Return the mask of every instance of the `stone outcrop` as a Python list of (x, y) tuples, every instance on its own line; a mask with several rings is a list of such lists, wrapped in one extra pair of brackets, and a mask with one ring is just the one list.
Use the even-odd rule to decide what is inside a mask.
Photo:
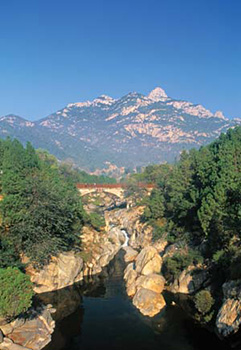
[(144, 210), (144, 206), (136, 206), (129, 209), (120, 209), (115, 211), (107, 212), (105, 213), (105, 217), (107, 228), (113, 225), (118, 227), (127, 231), (130, 238), (129, 241), (129, 245), (135, 249), (140, 249), (151, 244), (152, 236), (152, 227), (141, 221), (141, 216)]
[(223, 303), (218, 313), (216, 320), (216, 327), (218, 332), (221, 336), (225, 337), (238, 331), (239, 327), (241, 323), (241, 280), (236, 281), (232, 281), (228, 282), (223, 285), (223, 294), (224, 296)]
[(131, 247), (129, 246), (127, 246), (123, 248), (125, 251), (124, 260), (126, 263), (131, 262), (135, 260), (138, 254), (138, 252)]
[(195, 293), (202, 288), (206, 287), (210, 282), (210, 278), (209, 271), (203, 267), (198, 268), (192, 265), (191, 265), (180, 274), (180, 275), (169, 288), (170, 291), (174, 293), (191, 294)]
[(83, 230), (82, 239), (83, 251), (89, 253), (89, 256), (85, 259), (84, 268), (84, 276), (88, 276), (100, 273), (103, 267), (107, 265), (114, 257), (120, 249), (124, 243), (126, 238), (123, 233), (120, 229), (116, 227), (112, 227), (108, 228), (108, 231), (100, 232), (93, 230), (93, 228), (85, 227)]
[(143, 248), (139, 254), (136, 259), (136, 269), (137, 273), (144, 275), (147, 275), (160, 272), (162, 264), (162, 259), (155, 248), (151, 246), (146, 246), (148, 247)]
[(0, 326), (0, 328), (4, 336), (3, 340), (0, 344), (0, 350), (30, 350), (39, 350), (45, 347), (51, 340), (51, 334), (53, 333), (55, 325), (55, 321), (53, 321), (51, 314), (55, 311), (49, 304), (47, 307), (39, 308), (35, 310), (31, 309), (28, 313), (26, 318), (18, 318), (11, 322)]
[(32, 266), (28, 266), (27, 271), (31, 278), (31, 281), (35, 284), (34, 291), (37, 293), (41, 293), (55, 290), (60, 289), (81, 280), (83, 277), (83, 270), (84, 264), (83, 260), (79, 254), (72, 251), (69, 252), (61, 253), (56, 257), (52, 257), (51, 261), (40, 270), (35, 270)]
[(30, 265), (27, 268), (27, 272), (30, 276), (31, 280), (34, 284), (34, 291), (37, 293), (42, 293), (57, 290), (73, 284), (83, 279), (83, 277), (100, 273), (103, 267), (106, 266), (119, 250), (126, 239), (120, 229), (116, 228), (109, 229), (109, 232), (99, 232), (89, 227), (84, 227), (82, 237), (82, 252), (76, 252), (73, 251), (60, 253), (57, 257), (52, 257), (50, 262), (41, 269), (37, 270)]
[(164, 277), (159, 274), (161, 268), (162, 260), (158, 252), (153, 246), (148, 246), (143, 248), (136, 258), (134, 262), (128, 264), (125, 270), (124, 275), (124, 279), (126, 282), (126, 289), (128, 296), (133, 297), (133, 304), (139, 309), (142, 314), (147, 316), (152, 317), (161, 311), (165, 305), (165, 301), (161, 293), (164, 289), (165, 281)]
[(147, 276), (141, 276), (137, 278), (136, 283), (136, 287), (137, 289), (142, 288), (144, 288), (152, 291), (158, 293), (162, 293), (163, 290), (165, 285), (165, 280), (163, 276), (161, 275), (155, 274), (151, 274)]
[(124, 275), (124, 279), (126, 282), (126, 287), (127, 295), (130, 296), (134, 296), (134, 295), (136, 292), (136, 280), (138, 276), (138, 275), (135, 269), (134, 268), (134, 264), (132, 263), (130, 263), (125, 270)]
[(151, 317), (155, 316), (158, 313), (163, 309), (166, 304), (162, 294), (157, 293), (151, 290), (143, 288), (139, 288), (133, 299), (133, 304), (139, 309), (142, 314)]

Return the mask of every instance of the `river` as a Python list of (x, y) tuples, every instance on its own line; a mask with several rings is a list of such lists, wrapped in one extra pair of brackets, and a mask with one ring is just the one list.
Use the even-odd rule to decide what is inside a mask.
[(133, 306), (131, 301), (126, 294), (123, 279), (123, 273), (125, 266), (123, 259), (123, 251), (120, 251), (106, 269), (99, 275), (61, 290), (40, 295), (40, 299), (45, 303), (52, 303), (57, 310), (55, 315), (56, 327), (50, 344), (43, 350), (95, 350), (99, 349), (114, 350), (202, 350), (208, 347), (226, 350), (230, 348), (222, 342), (213, 334), (195, 324), (178, 306), (172, 304), (170, 299), (166, 296), (167, 306), (163, 312), (153, 318), (145, 317)]

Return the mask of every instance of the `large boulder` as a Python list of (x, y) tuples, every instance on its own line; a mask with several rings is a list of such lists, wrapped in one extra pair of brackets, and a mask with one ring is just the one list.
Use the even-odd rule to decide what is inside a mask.
[(128, 296), (134, 296), (134, 295), (136, 292), (136, 286), (135, 282), (138, 276), (136, 270), (134, 269), (134, 265), (135, 264), (131, 263), (129, 264), (128, 264), (124, 272), (124, 279), (126, 282), (126, 291)]
[(138, 252), (131, 247), (129, 246), (127, 246), (123, 248), (125, 251), (125, 253), (124, 258), (125, 262), (131, 262), (135, 260), (138, 254)]
[(204, 268), (198, 268), (192, 265), (183, 271), (180, 275), (174, 282), (171, 286), (170, 289), (173, 293), (192, 294), (196, 292), (202, 288), (207, 286), (210, 282), (210, 276), (208, 270)]
[(4, 338), (4, 340), (0, 346), (0, 350), (31, 350), (31, 349), (14, 343), (11, 339), (7, 338)]
[(232, 281), (228, 282), (223, 285), (223, 294), (224, 296), (223, 303), (218, 313), (216, 320), (216, 327), (218, 332), (221, 336), (225, 337), (233, 333), (237, 332), (240, 326), (241, 322), (241, 280), (236, 281)]
[(165, 280), (163, 276), (156, 274), (151, 274), (147, 276), (145, 276), (143, 275), (139, 277), (138, 278), (136, 281), (136, 287), (137, 289), (142, 288), (147, 289), (153, 291), (157, 293), (161, 293), (163, 291), (165, 283)]
[(162, 264), (162, 259), (159, 254), (157, 250), (153, 247), (152, 246), (148, 246), (144, 248), (143, 248), (139, 254), (136, 259), (136, 269), (137, 273), (144, 275), (147, 275), (160, 272)]
[(31, 280), (35, 285), (33, 290), (37, 293), (41, 293), (55, 290), (60, 289), (81, 280), (83, 277), (83, 260), (80, 255), (72, 251), (68, 252), (61, 253), (56, 257), (52, 257), (50, 262), (46, 265), (40, 270), (35, 270), (32, 266), (28, 266), (27, 272), (30, 276)]
[(140, 288), (135, 295), (133, 299), (133, 303), (140, 311), (143, 315), (151, 317), (155, 316), (158, 313), (164, 308), (166, 304), (164, 299), (162, 295), (151, 290), (143, 288)]
[(28, 316), (26, 319), (22, 318), (18, 318), (8, 324), (1, 326), (1, 330), (4, 335), (3, 341), (0, 345), (0, 349), (3, 350), (9, 349), (10, 350), (24, 350), (26, 349), (39, 350), (45, 347), (51, 340), (51, 334), (53, 333), (55, 326), (55, 322), (52, 318), (51, 313), (55, 310), (53, 310), (50, 304), (48, 307), (38, 308), (36, 311), (32, 309), (28, 312)]

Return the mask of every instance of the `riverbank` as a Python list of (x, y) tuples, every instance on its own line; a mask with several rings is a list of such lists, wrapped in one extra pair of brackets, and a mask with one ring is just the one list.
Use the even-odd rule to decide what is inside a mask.
[(56, 327), (50, 344), (43, 350), (95, 350), (99, 348), (109, 350), (158, 350), (163, 349), (203, 350), (208, 345), (221, 350), (231, 350), (226, 344), (219, 341), (215, 335), (203, 329), (193, 322), (179, 306), (173, 305), (170, 295), (165, 296), (167, 303), (165, 311), (152, 318), (143, 316), (133, 305), (131, 300), (126, 294), (123, 274), (126, 266), (123, 259), (124, 252), (121, 250), (111, 262), (100, 274), (83, 280), (73, 286), (54, 292), (39, 295), (42, 301), (52, 303), (56, 310), (54, 317), (56, 321)]

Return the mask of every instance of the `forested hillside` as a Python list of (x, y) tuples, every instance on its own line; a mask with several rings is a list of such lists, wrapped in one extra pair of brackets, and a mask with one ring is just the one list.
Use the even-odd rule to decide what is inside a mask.
[(21, 255), (25, 255), (32, 261), (37, 264), (42, 264), (46, 262), (51, 255), (56, 254), (60, 251), (72, 248), (75, 244), (79, 244), (79, 236), (81, 227), (83, 223), (83, 211), (80, 199), (74, 183), (72, 181), (66, 180), (57, 164), (52, 161), (44, 160), (39, 157), (29, 142), (25, 149), (18, 140), (8, 140), (4, 141), (0, 141), (1, 192), (2, 198), (0, 205), (1, 225), (1, 232), (0, 236), (1, 242), (1, 254), (0, 263), (2, 267), (18, 265)]
[(191, 260), (196, 261), (205, 259), (221, 269), (223, 277), (229, 279), (236, 279), (241, 277), (241, 235), (240, 231), (241, 223), (241, 127), (237, 127), (221, 135), (219, 139), (207, 146), (202, 147), (198, 150), (192, 150), (182, 153), (179, 161), (173, 165), (168, 164), (148, 166), (143, 173), (134, 176), (134, 181), (146, 181), (155, 183), (156, 187), (147, 201), (147, 205), (142, 220), (149, 222), (154, 228), (154, 238), (159, 238), (165, 234), (170, 242), (186, 242), (191, 249), (183, 255), (179, 251), (169, 264), (175, 270), (182, 269), (184, 264), (189, 265)]
[(84, 172), (73, 168), (69, 165), (59, 163), (56, 158), (45, 151), (41, 150), (36, 151), (29, 142), (25, 147), (17, 140), (6, 139), (8, 140), (0, 140), (0, 193), (1, 197), (0, 208), (0, 317), (12, 318), (29, 308), (33, 294), (32, 285), (28, 276), (24, 274), (27, 260), (37, 268), (47, 263), (51, 257), (63, 251), (73, 250), (80, 250), (81, 243), (80, 239), (81, 229), (84, 223), (91, 225), (93, 220), (91, 215), (87, 215), (83, 209), (80, 196), (76, 188), (76, 182), (103, 182), (112, 180), (105, 177), (92, 176)]

